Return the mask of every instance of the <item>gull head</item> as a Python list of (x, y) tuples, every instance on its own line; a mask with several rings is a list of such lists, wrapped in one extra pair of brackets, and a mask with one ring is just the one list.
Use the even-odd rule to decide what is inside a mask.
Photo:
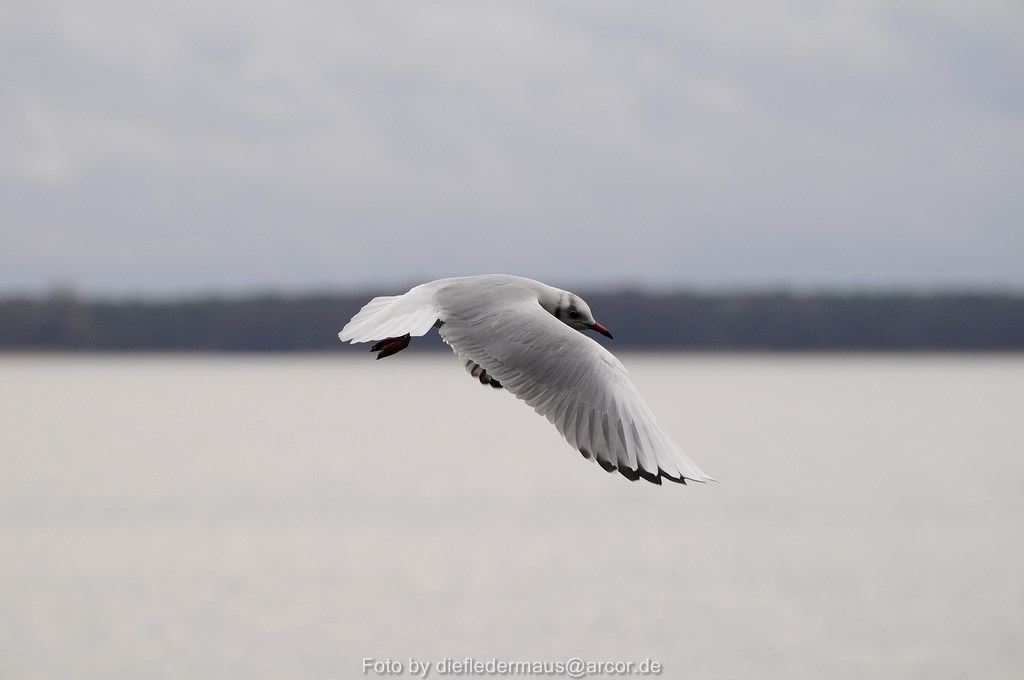
[(543, 308), (565, 324), (577, 330), (593, 330), (609, 338), (614, 336), (602, 325), (595, 320), (591, 311), (586, 302), (574, 294), (556, 289), (551, 289), (549, 293), (541, 295), (539, 302)]

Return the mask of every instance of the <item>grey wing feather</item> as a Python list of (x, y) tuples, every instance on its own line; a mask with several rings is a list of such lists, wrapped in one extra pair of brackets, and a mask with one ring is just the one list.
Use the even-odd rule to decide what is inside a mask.
[(711, 480), (673, 442), (634, 387), (621, 363), (597, 342), (563, 324), (537, 305), (506, 297), (473, 298), (470, 305), (457, 296), (448, 297), (440, 290), (436, 298), (443, 324), (438, 332), (463, 360), (476, 365), (554, 424), (566, 439), (586, 457), (597, 461), (606, 471), (618, 471), (630, 479), (644, 478), (659, 484), (663, 478), (678, 482)]

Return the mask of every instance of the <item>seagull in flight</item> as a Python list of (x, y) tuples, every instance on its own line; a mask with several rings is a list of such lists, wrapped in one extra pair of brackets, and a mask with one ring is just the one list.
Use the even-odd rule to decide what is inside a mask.
[(434, 327), (471, 374), (483, 384), (507, 390), (550, 421), (574, 449), (609, 472), (617, 472), (631, 480), (643, 479), (660, 485), (663, 479), (679, 483), (714, 481), (680, 450), (653, 414), (629, 378), (625, 367), (605, 347), (580, 331), (592, 330), (611, 339), (611, 332), (595, 320), (589, 307), (579, 296), (528, 278), (508, 275), (481, 275), (440, 279), (414, 287), (403, 295), (374, 297), (343, 328), (338, 338), (354, 343), (374, 342), (371, 348), (379, 360), (406, 349), (413, 336), (422, 336)]

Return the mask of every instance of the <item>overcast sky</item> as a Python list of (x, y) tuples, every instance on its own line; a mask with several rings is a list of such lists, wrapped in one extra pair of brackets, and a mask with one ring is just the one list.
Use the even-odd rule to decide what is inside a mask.
[(450, 275), (490, 272), (520, 273), (563, 286), (734, 287), (1024, 287), (1024, 4), (1019, 0), (911, 0), (674, 2), (411, 2), (36, 0), (4, 3), (0, 11), (0, 295), (67, 285), (84, 292), (120, 295), (387, 287)]

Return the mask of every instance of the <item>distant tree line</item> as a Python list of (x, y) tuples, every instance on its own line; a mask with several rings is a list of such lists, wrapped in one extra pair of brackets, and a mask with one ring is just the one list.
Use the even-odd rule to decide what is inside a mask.
[[(597, 318), (615, 333), (614, 348), (708, 350), (840, 350), (1019, 351), (1024, 349), (1024, 295), (972, 293), (912, 294), (664, 293), (622, 291), (587, 293), (587, 299)], [(0, 350), (165, 351), (316, 351), (341, 349), (336, 333), (372, 295), (267, 295), (242, 298), (211, 298), (170, 301), (129, 301), (91, 300), (62, 295), (0, 299)], [(441, 345), (438, 340), (427, 340), (426, 347)]]

